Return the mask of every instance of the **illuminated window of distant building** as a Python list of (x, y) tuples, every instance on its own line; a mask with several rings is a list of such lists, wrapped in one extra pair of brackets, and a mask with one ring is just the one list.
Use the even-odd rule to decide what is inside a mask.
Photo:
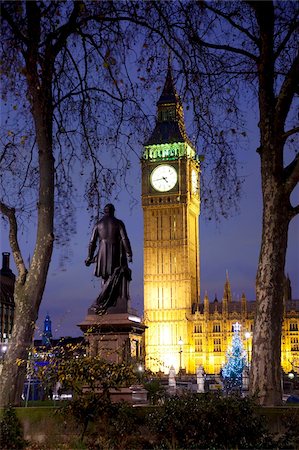
[(194, 328), (194, 333), (202, 333), (202, 326), (200, 325), (195, 325)]
[(298, 331), (298, 323), (296, 322), (291, 322), (290, 325), (290, 331)]
[(217, 324), (213, 324), (213, 332), (220, 332), (221, 330), (220, 324), (218, 322)]
[(202, 352), (202, 339), (196, 338), (195, 341), (195, 352)]
[(214, 339), (214, 352), (221, 352), (221, 339)]
[(298, 338), (291, 338), (291, 351), (299, 351)]

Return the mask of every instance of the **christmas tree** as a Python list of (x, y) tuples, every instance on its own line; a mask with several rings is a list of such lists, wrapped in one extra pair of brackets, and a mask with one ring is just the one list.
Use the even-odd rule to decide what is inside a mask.
[(242, 376), (243, 370), (246, 364), (246, 352), (244, 351), (242, 341), (240, 335), (241, 326), (238, 322), (233, 325), (233, 332), (232, 347), (228, 350), (227, 355), (227, 361), (222, 370), (222, 375), (224, 380), (224, 384), (226, 391), (237, 390), (241, 390), (242, 386)]

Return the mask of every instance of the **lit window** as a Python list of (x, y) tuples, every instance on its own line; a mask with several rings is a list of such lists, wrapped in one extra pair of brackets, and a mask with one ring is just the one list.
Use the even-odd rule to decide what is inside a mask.
[(194, 328), (194, 333), (202, 333), (202, 326), (200, 325), (195, 325)]
[(291, 338), (291, 351), (299, 351), (298, 338)]
[(195, 352), (202, 352), (202, 339), (195, 339)]
[(213, 332), (220, 332), (221, 330), (220, 324), (214, 324), (213, 327)]
[(214, 352), (221, 352), (221, 339), (214, 339)]

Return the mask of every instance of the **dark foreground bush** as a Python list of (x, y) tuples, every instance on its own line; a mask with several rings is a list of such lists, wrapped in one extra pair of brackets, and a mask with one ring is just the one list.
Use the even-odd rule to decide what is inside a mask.
[[(248, 398), (221, 397), (215, 394), (186, 394), (179, 397), (166, 398), (163, 406), (152, 406), (136, 408), (126, 403), (113, 404), (91, 393), (83, 398), (69, 403), (69, 407), (64, 410), (64, 418), (52, 413), (57, 422), (55, 426), (45, 426), (46, 422), (40, 419), (32, 421), (30, 438), (34, 444), (34, 431), (44, 427), (45, 438), (42, 445), (29, 448), (44, 449), (65, 448), (91, 450), (152, 450), (231, 449), (299, 449), (299, 408), (259, 408)], [(8, 410), (1, 423), (1, 434), (0, 449), (24, 449), (21, 428), (16, 419), (14, 410)], [(280, 430), (279, 434), (271, 433), (270, 430)]]
[(103, 417), (99, 418), (99, 422), (92, 427), (84, 442), (88, 450), (101, 450), (105, 449), (122, 450), (148, 450), (153, 448), (153, 441), (151, 433), (146, 425), (146, 409), (135, 408), (125, 402), (122, 402), (111, 405), (109, 417), (106, 417), (104, 422)]
[(5, 450), (22, 449), (26, 447), (27, 443), (23, 438), (23, 430), (20, 422), (16, 415), (15, 410), (11, 406), (4, 408), (0, 424), (0, 449)]
[(285, 412), (281, 419), (282, 426), (284, 427), (285, 431), (283, 435), (279, 437), (278, 443), (278, 447), (284, 449), (299, 449), (299, 409), (291, 409)]
[(162, 407), (149, 414), (148, 423), (152, 430), (157, 435), (159, 442), (159, 449), (167, 448), (184, 449), (226, 449), (230, 448), (239, 449), (251, 448), (260, 449), (277, 448), (273, 440), (273, 436), (265, 429), (263, 417), (255, 413), (255, 405), (249, 398), (225, 397), (214, 394), (187, 394), (182, 396), (168, 399)]

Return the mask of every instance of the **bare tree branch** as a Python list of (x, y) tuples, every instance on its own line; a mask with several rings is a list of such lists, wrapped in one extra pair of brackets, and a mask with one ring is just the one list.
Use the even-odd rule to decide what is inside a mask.
[(0, 210), (3, 215), (7, 217), (9, 224), (9, 240), (10, 244), (18, 271), (20, 281), (23, 285), (26, 279), (27, 271), (21, 252), (18, 241), (18, 229), (17, 222), (15, 214), (15, 209), (7, 206), (7, 205), (0, 201)]
[(285, 181), (286, 191), (289, 195), (290, 194), (298, 183), (299, 181), (299, 154), (297, 154), (293, 161), (287, 166), (284, 168), (283, 175)]
[(295, 127), (285, 132), (284, 133), (282, 136), (282, 139), (285, 140), (290, 136), (299, 132), (299, 127)]
[(294, 31), (298, 30), (299, 23), (298, 20), (298, 14), (297, 14), (292, 22), (289, 26), (288, 30), (284, 38), (281, 42), (279, 46), (277, 48), (275, 53), (274, 54), (274, 58), (277, 59), (285, 48)]
[(193, 34), (194, 35), (190, 36), (190, 41), (200, 46), (213, 49), (227, 51), (231, 53), (239, 54), (247, 57), (256, 62), (258, 61), (258, 57), (252, 53), (240, 48), (231, 46), (229, 45), (225, 45), (215, 44), (207, 42), (202, 39), (197, 35)]
[(299, 214), (299, 205), (294, 206), (296, 207), (291, 207), (290, 216), (291, 219), (295, 217), (295, 216)]
[(299, 51), (293, 62), (287, 75), (286, 75), (278, 96), (275, 111), (276, 119), (276, 123), (280, 125), (280, 124), (284, 124), (290, 108), (295, 93), (298, 88), (299, 70)]
[[(81, 0), (77, 0), (73, 3), (74, 5), (73, 10), (70, 16), (68, 21), (62, 26), (55, 31), (55, 33), (51, 33), (47, 36), (46, 45), (54, 58), (60, 51), (63, 47), (67, 39), (75, 30), (77, 26), (77, 20), (80, 14), (80, 11), (84, 8), (84, 4)], [(56, 37), (56, 42), (52, 46), (52, 40)]]
[(18, 27), (15, 20), (13, 19), (5, 7), (3, 3), (1, 5), (1, 13), (2, 17), (9, 25), (14, 34), (16, 39), (21, 41), (22, 42), (27, 45), (28, 43), (28, 38), (22, 32)]
[(213, 12), (217, 15), (224, 18), (226, 20), (235, 28), (242, 32), (244, 34), (252, 41), (257, 45), (259, 41), (258, 38), (251, 33), (250, 34), (249, 30), (243, 27), (233, 20), (231, 15), (226, 14), (221, 11), (220, 9), (212, 7), (210, 2), (205, 1), (204, 4), (206, 9), (207, 9)]

